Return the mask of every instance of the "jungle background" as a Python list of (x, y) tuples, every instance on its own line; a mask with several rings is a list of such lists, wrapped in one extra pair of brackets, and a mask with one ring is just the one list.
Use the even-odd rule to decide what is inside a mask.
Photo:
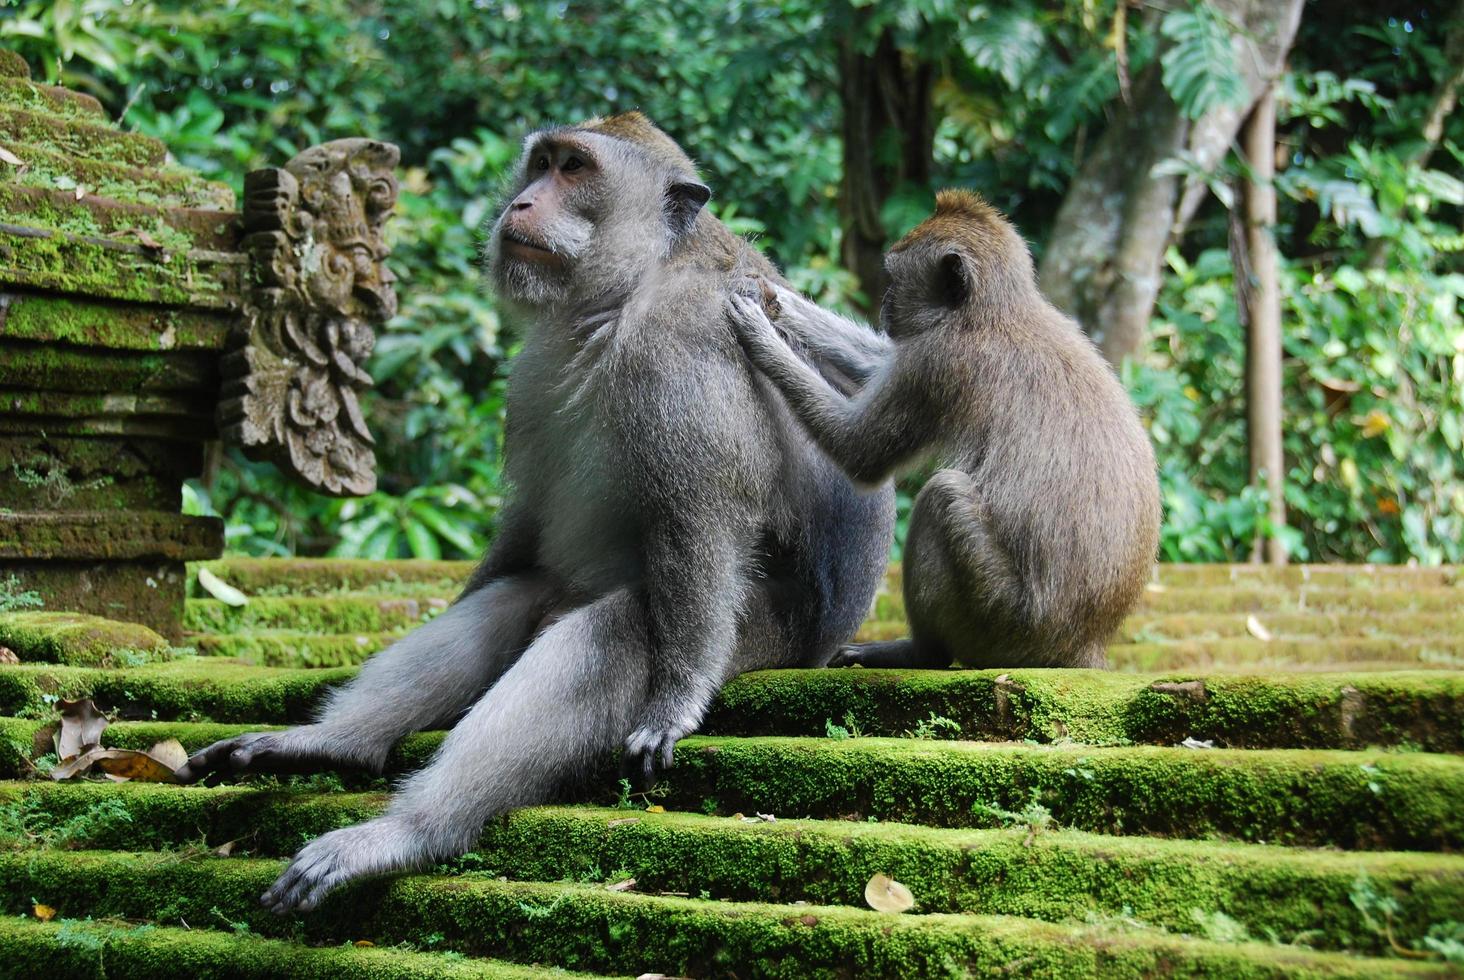
[[(1237, 183), (1250, 176), (1232, 133), (1256, 93), (1230, 39), (1237, 32), (1266, 33), (1248, 17), (1285, 4), (1242, 0), (1011, 0), (853, 0), (671, 4), (652, 0), (538, 5), (486, 0), (223, 0), (10, 0), (0, 7), (0, 44), (22, 52), (38, 77), (95, 94), (125, 126), (163, 139), (180, 163), (240, 187), (247, 169), (282, 162), (311, 143), (364, 133), (401, 145), (404, 188), (392, 230), (402, 310), (377, 340), (368, 417), (378, 437), (379, 491), (366, 499), (336, 501), (297, 490), (268, 467), (226, 454), (206, 479), (189, 485), (189, 510), (225, 516), (231, 552), (475, 558), (491, 535), (501, 496), (503, 396), (517, 337), (478, 280), (480, 234), (525, 131), (638, 106), (692, 151), (714, 191), (713, 210), (780, 263), (797, 286), (823, 303), (858, 312), (871, 306), (870, 261), (929, 211), (935, 187), (972, 187), (1008, 213), (1042, 260), (1066, 248), (1062, 282), (1044, 268), (1044, 288), (1080, 313), (1113, 309), (1099, 265), (1145, 238), (1156, 289), (1118, 311), (1131, 330), (1103, 342), (1143, 414), (1158, 455), (1165, 510), (1162, 558), (1192, 561), (1245, 560), (1257, 534), (1282, 536), (1293, 557), (1309, 561), (1464, 562), (1464, 233), (1464, 121), (1453, 111), (1464, 63), (1464, 3), (1307, 1), (1277, 83), (1277, 192), (1284, 365), (1285, 528), (1269, 525), (1265, 491), (1250, 485), (1245, 409), (1245, 338), (1230, 253)], [(1124, 194), (1127, 224), (1084, 252), (1073, 225), (1084, 197)], [(1219, 118), (1233, 123), (1208, 152), (1185, 139)], [(901, 484), (902, 517), (919, 479)]]

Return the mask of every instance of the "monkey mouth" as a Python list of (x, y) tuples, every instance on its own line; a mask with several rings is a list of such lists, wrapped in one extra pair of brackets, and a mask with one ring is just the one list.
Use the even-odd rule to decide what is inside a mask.
[(528, 259), (534, 261), (545, 261), (559, 258), (558, 254), (546, 245), (532, 239), (522, 234), (508, 229), (503, 229), (501, 236), (506, 252), (520, 258)]

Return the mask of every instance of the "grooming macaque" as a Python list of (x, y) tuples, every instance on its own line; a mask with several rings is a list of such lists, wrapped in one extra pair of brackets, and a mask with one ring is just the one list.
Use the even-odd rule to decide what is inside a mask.
[(751, 360), (776, 384), (817, 443), (856, 481), (872, 485), (933, 456), (940, 466), (916, 499), (904, 554), (904, 593), (911, 638), (844, 647), (831, 665), (926, 666), (1104, 666), (1104, 643), (1139, 597), (1155, 556), (1161, 512), (1152, 448), (1122, 385), (1078, 327), (1040, 295), (1026, 244), (1001, 215), (973, 194), (949, 191), (938, 195), (935, 213), (894, 246), (885, 260), (891, 281), (881, 317), (890, 341), (860, 340), (848, 324), (779, 286), (771, 286), (778, 328), (847, 349), (839, 363), (864, 386), (846, 398), (793, 354), (751, 290), (740, 285), (729, 299), (729, 314)]
[(415, 729), (452, 727), (431, 765), (407, 779), (382, 818), (326, 834), (303, 848), (262, 900), (277, 912), (311, 909), (336, 885), (364, 876), (417, 867), (468, 851), (489, 816), (543, 800), (616, 749), (643, 781), (671, 762), (674, 743), (697, 727), (711, 699), (729, 677), (755, 668), (822, 665), (854, 634), (884, 571), (893, 523), (893, 491), (861, 493), (810, 441), (772, 388), (752, 370), (725, 324), (724, 301), (734, 276), (778, 277), (771, 265), (702, 208), (710, 195), (684, 151), (642, 116), (633, 113), (536, 133), (527, 140), (510, 198), (491, 229), (486, 265), (500, 297), (525, 326), (524, 348), (514, 365), (509, 392), (506, 473), (513, 490), (491, 548), (454, 606), (369, 661), (354, 681), (334, 692), (314, 724), (220, 741), (192, 758), (182, 775), (343, 767), (381, 768), (393, 744)]

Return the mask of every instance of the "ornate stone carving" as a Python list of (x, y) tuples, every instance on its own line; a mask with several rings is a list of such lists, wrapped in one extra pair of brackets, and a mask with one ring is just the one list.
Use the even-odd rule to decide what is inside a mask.
[(375, 490), (373, 439), (360, 410), (358, 394), (372, 383), (363, 366), (374, 345), (374, 329), (395, 314), (396, 302), (382, 229), (397, 198), (396, 166), (400, 155), (395, 145), (367, 139), (344, 139), (307, 149), (283, 167), (254, 171), (245, 178), (242, 248), (250, 258), (250, 280), (244, 296), (244, 322), (234, 350), (223, 359), (224, 388), (219, 408), (219, 429), (224, 438), (239, 444), (251, 458), (269, 460), (312, 489), (336, 496), (362, 496)]

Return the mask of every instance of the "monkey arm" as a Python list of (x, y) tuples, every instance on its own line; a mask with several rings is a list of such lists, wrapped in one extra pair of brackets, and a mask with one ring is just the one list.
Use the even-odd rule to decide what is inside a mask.
[(861, 387), (893, 356), (893, 344), (888, 338), (869, 327), (824, 309), (792, 289), (778, 284), (770, 284), (777, 304), (776, 326), (795, 337), (818, 359), (826, 361)]
[(759, 303), (734, 293), (728, 299), (729, 316), (750, 359), (780, 390), (788, 404), (820, 447), (854, 480), (871, 486), (884, 482), (903, 464), (918, 455), (930, 438), (925, 420), (933, 415), (922, 409), (928, 395), (915, 386), (902, 384), (892, 357), (852, 400), (841, 395), (826, 380), (793, 353), (790, 347), (781, 339)]

